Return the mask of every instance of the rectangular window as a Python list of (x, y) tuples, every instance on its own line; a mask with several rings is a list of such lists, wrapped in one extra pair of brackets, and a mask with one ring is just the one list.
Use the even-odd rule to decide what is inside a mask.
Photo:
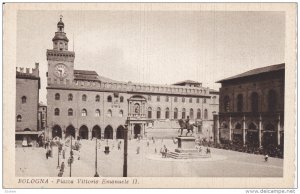
[(200, 101), (200, 99), (198, 97), (196, 101), (198, 104)]

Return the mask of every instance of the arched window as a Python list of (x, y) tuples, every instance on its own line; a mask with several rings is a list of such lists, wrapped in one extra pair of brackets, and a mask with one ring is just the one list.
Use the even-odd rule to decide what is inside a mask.
[(55, 116), (59, 116), (60, 112), (59, 108), (55, 108), (54, 113)]
[(177, 119), (178, 117), (178, 109), (176, 108), (174, 108), (174, 119)]
[(183, 96), (182, 98), (182, 102), (184, 103), (185, 102), (185, 98)]
[(157, 102), (160, 102), (160, 96), (157, 96)]
[(17, 122), (21, 122), (22, 120), (22, 116), (21, 115), (17, 115)]
[(81, 115), (85, 117), (86, 115), (87, 117), (87, 110), (86, 109), (82, 109), (81, 114)]
[(55, 95), (55, 100), (60, 100), (60, 95), (61, 94), (57, 93)]
[(159, 106), (157, 109), (157, 119), (160, 119), (161, 117), (161, 108)]
[(95, 111), (95, 117), (100, 117), (100, 111), (101, 110), (97, 109)]
[(268, 93), (268, 111), (272, 112), (276, 111), (277, 102), (276, 102), (277, 100), (277, 96), (275, 91), (274, 90), (270, 90)]
[(123, 110), (120, 110), (119, 113), (119, 117), (123, 117)]
[(124, 101), (124, 97), (122, 95), (120, 98), (120, 103), (123, 103)]
[(193, 99), (191, 98), (189, 98), (189, 103), (192, 103)]
[(82, 101), (86, 101), (87, 99), (87, 97), (84, 93), (82, 96)]
[(254, 91), (251, 95), (251, 108), (252, 112), (258, 112), (258, 94), (255, 92)]
[(68, 116), (73, 116), (73, 110), (74, 109), (70, 108), (68, 110)]
[(186, 117), (186, 109), (184, 107), (182, 110), (182, 119), (185, 119)]
[(178, 100), (178, 98), (176, 97), (174, 97), (174, 102), (177, 102)]
[(237, 97), (237, 112), (243, 112), (243, 95), (241, 94), (240, 93)]
[(107, 102), (112, 102), (112, 97), (109, 95), (107, 98)]
[(68, 94), (68, 101), (73, 101), (73, 95), (72, 94)]
[(150, 107), (148, 107), (148, 118), (152, 118), (152, 108)]
[(26, 96), (24, 96), (21, 98), (22, 104), (26, 103), (27, 99)]
[(208, 119), (208, 112), (206, 108), (204, 111), (204, 119)]
[(169, 96), (166, 96), (166, 97), (165, 101), (168, 102), (169, 102)]
[(100, 102), (100, 96), (98, 95), (96, 95), (95, 100), (96, 102)]
[(109, 109), (107, 112), (107, 117), (112, 117), (112, 111)]
[(230, 112), (230, 100), (229, 96), (225, 96), (223, 102), (224, 108), (224, 112)]
[(189, 115), (190, 119), (193, 119), (194, 117), (194, 112), (192, 108), (191, 107)]
[(197, 119), (201, 119), (201, 110), (199, 109), (197, 109)]
[(169, 119), (169, 114), (170, 116), (169, 112), (169, 108), (166, 108), (165, 115), (165, 119)]

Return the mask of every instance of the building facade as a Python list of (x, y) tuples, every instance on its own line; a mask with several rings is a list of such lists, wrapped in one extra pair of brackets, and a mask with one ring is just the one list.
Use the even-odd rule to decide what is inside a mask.
[(222, 85), (220, 92), (220, 107), (219, 114), (215, 116), (215, 140), (217, 143), (229, 141), (242, 146), (251, 146), (263, 148), (267, 148), (271, 146), (283, 146), (284, 134), (284, 93), (285, 71), (285, 64), (279, 64), (256, 69), (219, 81)]
[(25, 69), (21, 67), (16, 67), (16, 117), (15, 136), (17, 144), (23, 141), (28, 143), (35, 142), (37, 137), (39, 133), (38, 120), (38, 114), (39, 94), (40, 84), (39, 69), (39, 65), (37, 62), (34, 69), (27, 68)]
[(46, 129), (47, 123), (47, 105), (42, 102), (39, 103), (38, 119), (38, 128), (43, 131), (47, 130)]
[(170, 85), (143, 84), (128, 82), (121, 82), (109, 79), (99, 75), (94, 71), (80, 70), (76, 70), (74, 65), (75, 53), (68, 50), (68, 39), (64, 30), (64, 24), (61, 19), (57, 25), (57, 30), (53, 39), (53, 49), (47, 50), (48, 71), (47, 76), (47, 131), (46, 135), (50, 138), (58, 137), (64, 138), (70, 135), (84, 139), (90, 139), (95, 137), (109, 139), (123, 139), (124, 124), (128, 122), (129, 137), (136, 138), (138, 135), (147, 136), (148, 131), (154, 128), (179, 128), (178, 119), (186, 119), (189, 115), (190, 121), (199, 123), (199, 132), (204, 135), (207, 134), (213, 135), (212, 127), (213, 125), (213, 111), (218, 112), (218, 92), (202, 86), (201, 83), (188, 80)]

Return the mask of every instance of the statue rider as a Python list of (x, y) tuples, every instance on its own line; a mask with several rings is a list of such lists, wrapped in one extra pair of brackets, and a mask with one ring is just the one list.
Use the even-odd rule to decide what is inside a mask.
[(187, 116), (186, 123), (186, 127), (188, 130), (190, 125), (189, 122), (189, 116)]

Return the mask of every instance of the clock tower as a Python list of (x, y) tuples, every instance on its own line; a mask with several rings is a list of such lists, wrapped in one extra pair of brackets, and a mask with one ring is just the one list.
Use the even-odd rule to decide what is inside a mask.
[(60, 20), (57, 24), (57, 32), (55, 32), (55, 35), (53, 39), (52, 38), (53, 44), (53, 49), (52, 49), (47, 50), (48, 72), (47, 76), (50, 78), (54, 79), (61, 80), (67, 79), (71, 81), (74, 79), (74, 63), (75, 53), (71, 51), (68, 51), (68, 46), (69, 40), (66, 35), (64, 31), (64, 24), (62, 21), (62, 16), (60, 16)]

